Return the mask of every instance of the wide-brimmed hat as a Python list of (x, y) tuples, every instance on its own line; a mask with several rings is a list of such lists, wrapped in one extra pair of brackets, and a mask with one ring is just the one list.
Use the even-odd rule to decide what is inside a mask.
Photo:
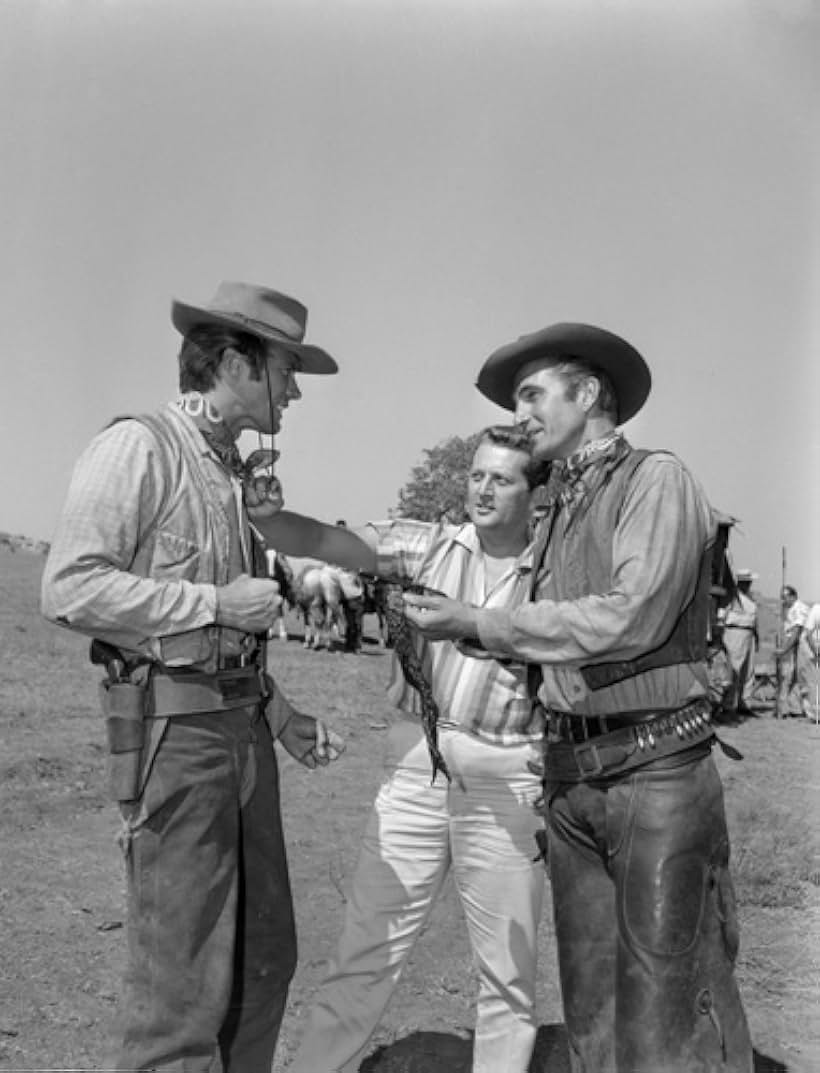
[(199, 307), (174, 300), (172, 304), (172, 322), (185, 337), (195, 328), (213, 325), (228, 326), (242, 331), (287, 350), (298, 359), (298, 371), (313, 374), (332, 374), (339, 370), (335, 360), (321, 348), (303, 343), (307, 319), (307, 308), (297, 300), (276, 291), (249, 283), (228, 281), (221, 283), (209, 306)]
[(547, 362), (578, 359), (588, 363), (607, 375), (613, 386), (618, 404), (618, 424), (624, 423), (638, 412), (648, 397), (651, 386), (651, 374), (645, 360), (633, 346), (613, 333), (587, 324), (562, 322), (524, 336), (494, 351), (481, 368), (475, 385), (487, 398), (508, 410), (515, 410), (514, 391), (518, 374), (525, 365), (543, 358)]
[(735, 578), (736, 582), (752, 582), (758, 579), (758, 574), (754, 573), (751, 569), (738, 569), (735, 574)]

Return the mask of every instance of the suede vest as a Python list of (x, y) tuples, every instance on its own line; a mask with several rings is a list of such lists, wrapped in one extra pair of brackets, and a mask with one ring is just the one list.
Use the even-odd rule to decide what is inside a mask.
[[(139, 533), (137, 553), (128, 570), (137, 575), (162, 580), (179, 580), (223, 586), (248, 569), (240, 550), (237, 513), (228, 490), (229, 478), (220, 474), (211, 476), (203, 464), (203, 442), (190, 422), (173, 407), (133, 417), (150, 430), (156, 443), (156, 464), (162, 476), (163, 497), (156, 515), (147, 521)], [(221, 657), (241, 654), (247, 646), (246, 635), (237, 630), (213, 625), (154, 638), (151, 645), (154, 657), (166, 666), (195, 666), (211, 672)]]
[[(544, 521), (543, 538), (537, 542), (534, 576), (534, 598), (572, 602), (590, 594), (604, 594), (612, 590), (612, 535), (617, 527), (630, 480), (644, 459), (652, 452), (625, 447), (624, 451), (602, 461), (591, 489), (567, 521), (560, 507), (554, 506)], [(588, 688), (597, 690), (652, 669), (705, 660), (708, 627), (712, 548), (711, 542), (702, 552), (697, 583), (692, 598), (682, 610), (669, 635), (659, 639), (656, 647), (633, 659), (598, 662), (581, 667), (580, 671)], [(550, 550), (549, 571), (544, 574), (543, 559), (547, 544)]]

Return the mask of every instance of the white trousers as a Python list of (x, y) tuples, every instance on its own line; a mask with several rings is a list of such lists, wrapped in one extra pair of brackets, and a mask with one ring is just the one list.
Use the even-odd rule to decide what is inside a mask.
[(402, 720), (389, 735), (387, 772), (368, 821), (357, 866), (350, 884), (342, 933), (326, 979), (320, 987), (302, 1041), (288, 1073), (355, 1073), (366, 1052), (367, 1046), (451, 866), (463, 909), (479, 976), (473, 1064), (473, 1073), (527, 1073), (537, 1028), (534, 1009), (538, 930), (544, 890), (544, 867), (536, 857), (535, 832), (544, 825), (532, 807), (541, 790), (540, 780), (527, 769), (527, 760), (540, 758), (540, 747), (532, 744), (505, 746), (490, 744), (456, 728), (439, 727), (439, 744), (454, 781), (449, 785), (440, 773), (432, 787), (429, 754), (418, 724)]

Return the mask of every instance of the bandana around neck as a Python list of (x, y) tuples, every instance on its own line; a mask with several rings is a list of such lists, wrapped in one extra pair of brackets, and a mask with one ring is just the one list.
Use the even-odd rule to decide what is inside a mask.
[(554, 463), (548, 484), (548, 496), (546, 506), (559, 505), (570, 507), (576, 506), (585, 496), (587, 489), (585, 475), (595, 464), (620, 455), (624, 445), (623, 434), (616, 430), (603, 437), (588, 442), (567, 458)]
[(596, 461), (599, 456), (607, 453), (623, 439), (621, 431), (615, 430), (606, 436), (591, 441), (585, 444), (565, 460), (562, 467), (564, 473), (569, 477), (580, 473)]

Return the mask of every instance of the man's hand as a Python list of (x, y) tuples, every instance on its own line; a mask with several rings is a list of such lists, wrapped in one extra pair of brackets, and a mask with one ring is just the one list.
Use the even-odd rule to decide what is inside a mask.
[(283, 509), (284, 499), (282, 487), (278, 478), (274, 476), (256, 476), (243, 484), (243, 491), (244, 501), (251, 521), (272, 517), (277, 514)]
[(277, 739), (294, 758), (310, 769), (314, 769), (318, 766), (326, 766), (332, 761), (338, 759), (345, 747), (343, 739), (320, 720), (295, 711), (280, 733)]
[(429, 640), (472, 638), (477, 639), (476, 608), (442, 596), (416, 595), (408, 592), (403, 595), (406, 619)]
[(217, 624), (226, 626), (249, 633), (264, 633), (276, 619), (278, 609), (282, 603), (278, 584), (271, 579), (255, 578), (243, 574), (227, 585), (217, 588)]
[(245, 463), (245, 469), (248, 475), (243, 482), (243, 496), (250, 519), (255, 522), (273, 516), (283, 509), (284, 503), (283, 491), (280, 481), (273, 473), (272, 467), (279, 455), (278, 450), (260, 449), (250, 453)]

